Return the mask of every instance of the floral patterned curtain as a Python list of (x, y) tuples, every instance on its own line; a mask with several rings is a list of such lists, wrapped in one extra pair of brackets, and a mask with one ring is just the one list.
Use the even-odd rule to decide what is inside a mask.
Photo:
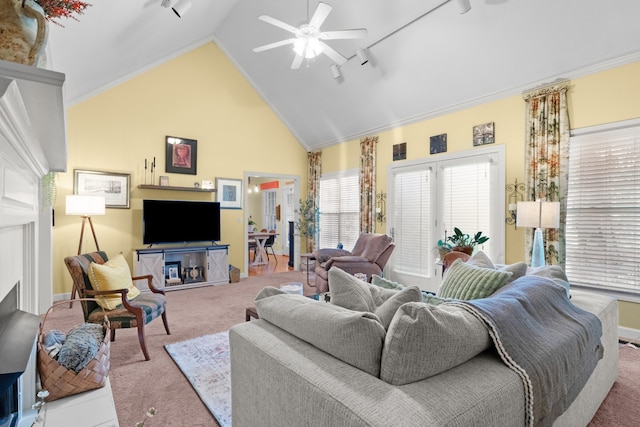
[[(319, 181), (321, 176), (322, 156), (322, 151), (308, 152), (308, 180), (307, 184), (308, 192), (307, 198), (314, 200), (314, 208), (319, 207)], [(309, 254), (315, 250), (317, 236), (307, 236), (306, 241), (306, 250)]]
[[(566, 202), (568, 182), (568, 155), (570, 132), (567, 99), (568, 81), (531, 91), (523, 95), (527, 104), (526, 121), (526, 149), (525, 153), (526, 169), (526, 192), (530, 200), (560, 201), (560, 229), (543, 229), (546, 263), (564, 266), (565, 256), (565, 232)], [(530, 264), (534, 229), (526, 235), (525, 246), (525, 257)]]
[(359, 178), (360, 192), (360, 231), (370, 233), (374, 232), (375, 222), (375, 205), (376, 183), (376, 145), (378, 141), (378, 136), (364, 138), (360, 143), (361, 148)]

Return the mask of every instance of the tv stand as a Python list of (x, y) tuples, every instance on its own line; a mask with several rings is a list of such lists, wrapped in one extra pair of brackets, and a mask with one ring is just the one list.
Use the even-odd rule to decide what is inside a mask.
[[(136, 249), (136, 275), (153, 275), (153, 285), (166, 291), (213, 285), (228, 284), (229, 280), (228, 249), (229, 245), (212, 243), (211, 245), (155, 248)], [(141, 290), (146, 290), (141, 281), (138, 285)]]

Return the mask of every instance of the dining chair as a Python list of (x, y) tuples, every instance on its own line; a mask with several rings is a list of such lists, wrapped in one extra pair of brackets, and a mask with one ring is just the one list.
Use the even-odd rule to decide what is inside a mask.
[(276, 231), (275, 230), (271, 230), (268, 232), (272, 234), (267, 238), (267, 239), (264, 246), (268, 261), (270, 260), (269, 255), (269, 250), (267, 249), (271, 248), (271, 250), (277, 265), (278, 261), (278, 260), (274, 251), (273, 247), (276, 235), (275, 236)]

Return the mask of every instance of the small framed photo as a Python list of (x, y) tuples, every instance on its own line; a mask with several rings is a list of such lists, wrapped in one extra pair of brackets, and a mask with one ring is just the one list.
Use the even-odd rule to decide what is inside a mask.
[(406, 158), (406, 153), (407, 149), (406, 146), (406, 142), (402, 143), (393, 145), (393, 161), (401, 160), (405, 160)]
[(447, 151), (447, 133), (430, 137), (430, 154), (442, 153)]
[(165, 168), (167, 173), (175, 173), (197, 175), (197, 141), (190, 139), (166, 136), (166, 164)]
[(167, 176), (160, 176), (159, 179), (159, 185), (162, 186), (169, 186), (169, 177)]
[(97, 171), (81, 170), (74, 170), (74, 194), (79, 195), (105, 196), (105, 206), (108, 208), (123, 208), (128, 209), (130, 206), (130, 174)]
[(242, 180), (236, 179), (220, 178), (216, 178), (216, 196), (217, 200), (220, 204), (221, 209), (242, 209), (242, 200), (243, 196), (242, 187)]
[(479, 125), (473, 127), (473, 145), (477, 146), (495, 143), (494, 128), (494, 122), (490, 122), (485, 124)]
[(182, 279), (181, 268), (181, 261), (167, 261), (165, 264), (165, 280), (175, 282)]

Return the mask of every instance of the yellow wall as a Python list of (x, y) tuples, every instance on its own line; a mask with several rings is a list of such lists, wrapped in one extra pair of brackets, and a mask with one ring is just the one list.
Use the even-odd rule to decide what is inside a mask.
[[(62, 265), (63, 256), (76, 253), (80, 218), (64, 216), (64, 196), (73, 192), (73, 168), (132, 173), (131, 209), (107, 209), (107, 216), (95, 218), (96, 231), (103, 250), (110, 254), (121, 252), (132, 262), (133, 250), (141, 246), (141, 199), (146, 198), (167, 198), (212, 199), (211, 195), (136, 189), (143, 181), (144, 158), (156, 157), (160, 174), (169, 175), (171, 185), (193, 186), (193, 182), (217, 177), (242, 178), (245, 170), (302, 176), (302, 199), (305, 191), (307, 157), (305, 151), (269, 108), (212, 42), (181, 57), (70, 109), (68, 113), (69, 153), (68, 174), (59, 174), (54, 235), (54, 293), (70, 292), (70, 281)], [(429, 136), (444, 133), (448, 134), (448, 153), (472, 149), (472, 127), (494, 121), (496, 144), (504, 144), (506, 149), (506, 183), (524, 182), (524, 127), (525, 105), (520, 94), (475, 107), (379, 133), (377, 172), (377, 189), (386, 191), (386, 166), (392, 162), (392, 145), (407, 142), (407, 160), (429, 156)], [(572, 80), (569, 92), (570, 126), (574, 129), (640, 117), (640, 83), (640, 62)], [(181, 136), (198, 140), (198, 176), (164, 173), (164, 135)], [(246, 227), (242, 211), (224, 210), (222, 214), (222, 240), (230, 245), (230, 263), (243, 266), (243, 235)], [(323, 173), (329, 173), (358, 167), (360, 140), (353, 140), (323, 149)], [(511, 263), (524, 259), (524, 231), (505, 224), (506, 236), (506, 262)], [(640, 330), (640, 307), (634, 303), (620, 302), (620, 325)], [(386, 232), (385, 224), (377, 223), (377, 231)], [(85, 240), (85, 248), (93, 248), (92, 240)]]
[[(392, 163), (392, 148), (394, 144), (407, 142), (407, 160), (429, 157), (429, 136), (447, 133), (448, 153), (472, 149), (472, 128), (476, 125), (489, 122), (495, 122), (495, 143), (506, 145), (506, 183), (524, 182), (525, 168), (524, 136), (525, 104), (520, 94), (457, 112), (379, 133), (377, 156), (377, 191), (386, 191), (386, 176), (388, 164)], [(571, 129), (575, 129), (640, 117), (640, 61), (628, 65), (572, 80), (568, 94)], [(323, 150), (322, 172), (332, 172), (358, 167), (359, 151), (359, 140), (353, 140)], [(505, 259), (508, 264), (524, 259), (524, 230), (505, 224)], [(620, 301), (620, 325), (640, 330), (640, 304)], [(386, 224), (376, 223), (377, 232), (386, 232)]]
[[(106, 215), (92, 218), (100, 246), (110, 257), (121, 252), (133, 267), (134, 249), (142, 247), (141, 208), (143, 198), (202, 200), (216, 200), (213, 194), (177, 191), (143, 190), (136, 187), (144, 182), (144, 159), (156, 158), (156, 183), (159, 175), (169, 175), (170, 185), (192, 187), (195, 181), (213, 180), (217, 177), (243, 179), (245, 170), (260, 171), (267, 173), (300, 176), (303, 192), (306, 187), (306, 151), (231, 63), (212, 42), (71, 108), (67, 111), (69, 154), (67, 173), (58, 173), (54, 236), (54, 294), (70, 292), (71, 282), (62, 260), (66, 256), (76, 254), (80, 230), (80, 217), (65, 216), (65, 196), (73, 193), (73, 169), (83, 169), (131, 174), (131, 209), (107, 209)], [(197, 175), (165, 174), (165, 135), (197, 139)], [(244, 264), (244, 235), (246, 228), (243, 210), (221, 210), (222, 242), (230, 244), (229, 262), (241, 269)], [(90, 233), (85, 233), (83, 251), (94, 251), (94, 243)], [(189, 218), (168, 219), (168, 226), (178, 226)]]

